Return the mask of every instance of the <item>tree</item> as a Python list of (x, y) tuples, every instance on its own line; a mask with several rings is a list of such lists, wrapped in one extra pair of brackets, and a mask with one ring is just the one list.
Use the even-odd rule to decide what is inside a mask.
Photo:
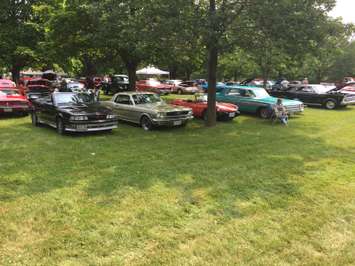
[(41, 2), (42, 1), (30, 0), (23, 1), (11, 0), (2, 0), (0, 3), (0, 18), (1, 22), (0, 33), (0, 59), (11, 72), (13, 79), (16, 83), (19, 79), (21, 69), (27, 66), (30, 66), (36, 62), (38, 58), (37, 50), (38, 44), (44, 37), (44, 30), (38, 22), (38, 18), (34, 12), (33, 6)]

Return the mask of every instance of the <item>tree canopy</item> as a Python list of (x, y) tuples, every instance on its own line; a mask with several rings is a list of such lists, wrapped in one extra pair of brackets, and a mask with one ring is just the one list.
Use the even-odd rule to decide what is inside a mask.
[(4, 68), (11, 72), (16, 81), (21, 70), (28, 67), (45, 69), (58, 68), (77, 76), (89, 76), (123, 72), (128, 73), (132, 90), (135, 85), (136, 77), (135, 73), (138, 67), (151, 64), (170, 71), (171, 77), (184, 79), (208, 77), (211, 103), (210, 109), (211, 125), (215, 119), (213, 109), (216, 79), (242, 79), (252, 77), (261, 77), (265, 80), (285, 76), (291, 79), (308, 77), (315, 82), (326, 80), (339, 80), (344, 76), (355, 75), (354, 44), (350, 38), (354, 31), (353, 25), (346, 25), (339, 21), (329, 17), (329, 12), (335, 5), (336, 0), (141, 0), (2, 0), (0, 4), (0, 69)]

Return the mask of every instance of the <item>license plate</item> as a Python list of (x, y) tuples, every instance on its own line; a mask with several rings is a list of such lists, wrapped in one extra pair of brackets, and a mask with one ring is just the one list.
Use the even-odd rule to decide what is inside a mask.
[(5, 107), (4, 112), (12, 112), (13, 111), (12, 108), (6, 108)]
[(87, 130), (87, 125), (77, 125), (77, 129), (80, 130)]
[(182, 121), (174, 121), (173, 124), (175, 126), (177, 126), (182, 125)]
[(231, 113), (229, 113), (229, 117), (232, 117), (230, 118), (235, 117), (235, 113), (233, 112)]

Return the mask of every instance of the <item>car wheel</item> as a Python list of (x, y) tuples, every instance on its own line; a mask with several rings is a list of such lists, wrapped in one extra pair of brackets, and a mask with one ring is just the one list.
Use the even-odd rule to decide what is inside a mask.
[(260, 110), (259, 108), (258, 114), (260, 118), (264, 119), (268, 119), (270, 116), (270, 114), (268, 108), (261, 108)]
[(324, 103), (325, 108), (329, 110), (331, 110), (335, 109), (337, 104), (336, 103), (334, 100), (330, 99), (328, 100)]
[(150, 119), (151, 118), (146, 117), (148, 116), (143, 116), (141, 119), (141, 126), (145, 131), (149, 131), (153, 129), (153, 125)]
[(38, 127), (39, 125), (38, 117), (36, 113), (34, 112), (31, 113), (31, 118), (32, 124), (33, 126)]
[(58, 118), (56, 124), (56, 129), (58, 134), (63, 135), (65, 132), (65, 126), (63, 122), (62, 118)]

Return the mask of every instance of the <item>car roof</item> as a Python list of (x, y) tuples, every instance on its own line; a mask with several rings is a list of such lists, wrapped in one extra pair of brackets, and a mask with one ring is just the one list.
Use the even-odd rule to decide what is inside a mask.
[(229, 86), (226, 88), (235, 89), (242, 89), (257, 90), (264, 90), (264, 88), (252, 86)]
[(132, 91), (128, 91), (126, 92), (120, 92), (115, 95), (137, 95), (152, 94), (156, 94), (152, 92), (142, 92)]

